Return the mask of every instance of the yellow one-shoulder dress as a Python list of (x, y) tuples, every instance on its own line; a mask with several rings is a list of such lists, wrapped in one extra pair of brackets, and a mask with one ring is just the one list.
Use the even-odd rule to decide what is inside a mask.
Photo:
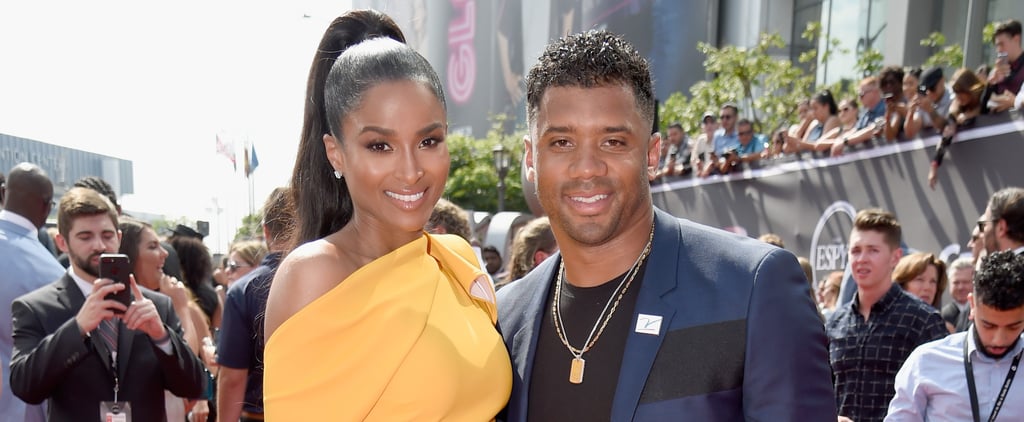
[(511, 388), (511, 367), (507, 351), (494, 326), (497, 316), (493, 290), (467, 242), (452, 235), (426, 235), (363, 267), (283, 323), (268, 340), (265, 351), (265, 417), (270, 421), (388, 421), (421, 420), (492, 421), (508, 400)]

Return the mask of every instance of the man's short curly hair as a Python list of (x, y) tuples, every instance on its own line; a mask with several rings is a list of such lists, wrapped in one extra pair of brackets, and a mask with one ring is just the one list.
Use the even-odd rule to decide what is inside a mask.
[(631, 87), (641, 116), (649, 122), (653, 122), (655, 110), (655, 103), (650, 66), (644, 57), (630, 44), (621, 37), (608, 31), (592, 30), (567, 36), (549, 45), (531, 69), (527, 78), (527, 96), (528, 118), (530, 122), (535, 122), (541, 99), (548, 88), (557, 87), (577, 87), (588, 88), (621, 84)]
[(981, 268), (976, 274), (974, 280), (974, 299), (987, 306), (1000, 311), (1005, 311), (1019, 308), (1024, 305), (1024, 256), (1018, 255), (1012, 251), (1000, 251), (986, 256), (982, 262)]

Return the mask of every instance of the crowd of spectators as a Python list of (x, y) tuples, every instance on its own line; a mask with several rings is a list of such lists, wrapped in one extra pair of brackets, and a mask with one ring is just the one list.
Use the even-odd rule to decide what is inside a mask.
[(937, 171), (957, 131), (974, 125), (976, 117), (981, 114), (1001, 113), (1020, 108), (1024, 99), (1024, 56), (1021, 44), (1021, 24), (1016, 19), (997, 24), (992, 40), (998, 57), (992, 67), (982, 66), (976, 71), (965, 68), (958, 69), (948, 79), (940, 66), (930, 68), (886, 66), (878, 74), (865, 77), (858, 84), (857, 98), (835, 98), (831, 91), (823, 90), (796, 105), (799, 122), (790, 126), (757, 133), (753, 123), (743, 118), (744, 112), (734, 103), (721, 104), (718, 114), (707, 112), (701, 118), (701, 133), (690, 138), (681, 132), (682, 124), (674, 121), (666, 130), (662, 156), (657, 173), (658, 178), (687, 175), (701, 178), (732, 173), (805, 157), (837, 157), (852, 149), (860, 149), (939, 134), (942, 140), (936, 148), (927, 181), (934, 190), (937, 179)]

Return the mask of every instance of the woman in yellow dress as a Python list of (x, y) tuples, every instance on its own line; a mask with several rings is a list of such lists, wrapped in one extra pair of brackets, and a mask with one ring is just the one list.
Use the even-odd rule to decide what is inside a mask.
[(493, 286), (479, 268), (472, 248), (454, 235), (427, 235), (422, 229), (444, 189), (450, 163), (446, 140), (446, 108), (441, 82), (427, 61), (404, 43), (402, 32), (388, 16), (372, 10), (357, 10), (337, 18), (326, 31), (315, 56), (309, 77), (303, 131), (292, 180), (297, 219), (294, 236), (297, 246), (280, 265), (270, 291), (265, 319), (265, 417), (271, 421), (430, 420), (492, 421), (506, 403), (511, 389), (511, 368), (506, 349), (494, 327), (496, 316)]

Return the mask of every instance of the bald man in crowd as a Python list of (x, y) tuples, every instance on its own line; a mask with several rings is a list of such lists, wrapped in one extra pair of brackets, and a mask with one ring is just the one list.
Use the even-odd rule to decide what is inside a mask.
[[(51, 181), (42, 169), (32, 163), (21, 163), (10, 170), (7, 181), (0, 186), (0, 197), (5, 199), (3, 209), (0, 213), (0, 290), (0, 369), (5, 382), (10, 379), (9, 366), (13, 347), (11, 305), (14, 299), (45, 285), (62, 275), (64, 270), (55, 258), (39, 241), (37, 235), (39, 228), (43, 226), (52, 206), (53, 188)], [(45, 421), (44, 407), (26, 404), (8, 391), (0, 392), (0, 421)]]

